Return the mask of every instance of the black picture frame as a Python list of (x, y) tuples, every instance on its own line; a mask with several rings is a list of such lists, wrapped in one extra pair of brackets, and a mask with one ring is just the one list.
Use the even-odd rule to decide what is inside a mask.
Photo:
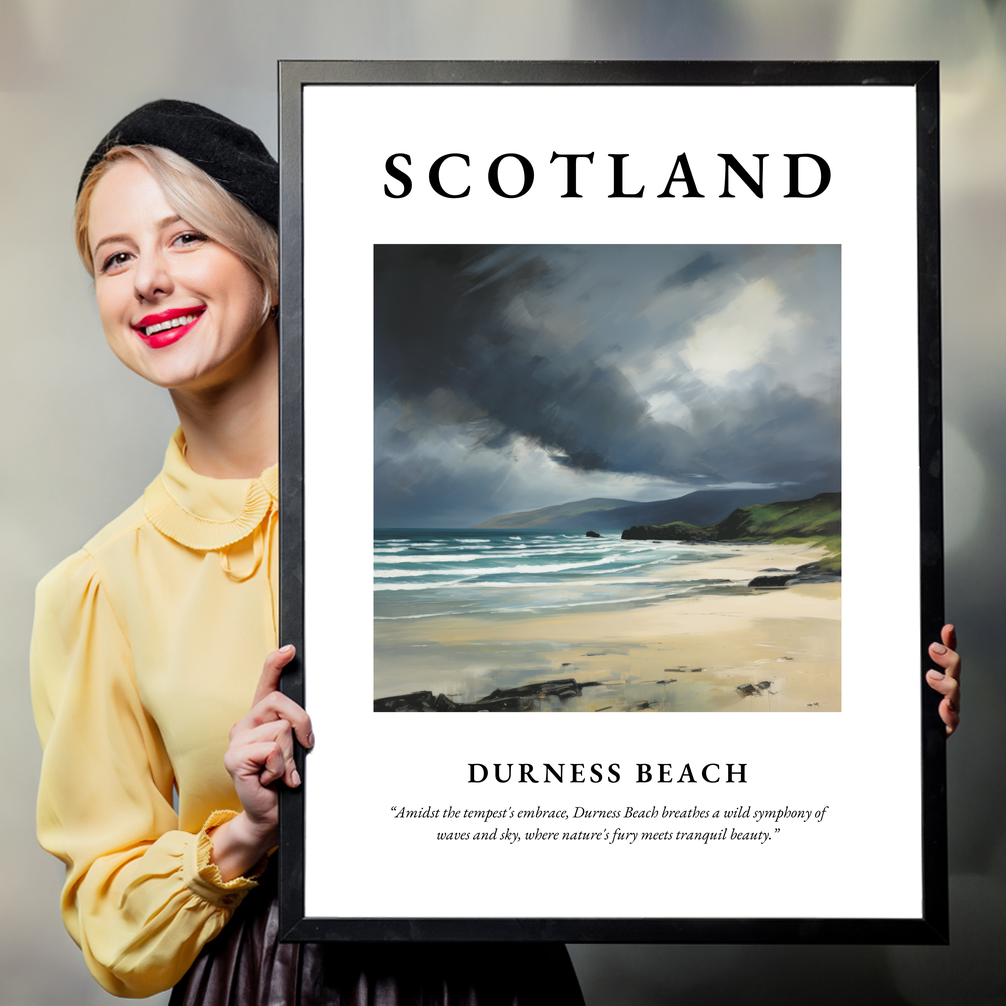
[(280, 219), (281, 447), (281, 567), (280, 640), (296, 644), (299, 653), (282, 678), (283, 691), (311, 711), (309, 673), (311, 654), (305, 647), (305, 543), (303, 295), (302, 99), (307, 86), (376, 85), (518, 87), (528, 85), (680, 87), (684, 86), (913, 88), (915, 97), (916, 128), (919, 456), (921, 610), (918, 658), (921, 713), (918, 754), (921, 765), (921, 820), (922, 904), (917, 918), (450, 918), (313, 917), (305, 914), (305, 808), (312, 798), (311, 759), (298, 749), (297, 759), (304, 785), (296, 791), (282, 790), (279, 865), (281, 931), (286, 941), (529, 941), (667, 943), (939, 944), (948, 942), (948, 904), (944, 728), (937, 715), (938, 696), (924, 684), (928, 642), (939, 638), (944, 606), (943, 579), (940, 335), (939, 76), (936, 62), (524, 62), (282, 61), (279, 66), (281, 197)]

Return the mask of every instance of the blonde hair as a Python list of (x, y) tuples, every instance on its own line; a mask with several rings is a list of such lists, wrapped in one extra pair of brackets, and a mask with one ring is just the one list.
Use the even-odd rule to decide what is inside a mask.
[(244, 205), (199, 167), (169, 149), (146, 145), (114, 146), (92, 169), (82, 187), (76, 203), (74, 223), (76, 247), (82, 262), (93, 279), (95, 271), (88, 239), (90, 202), (97, 184), (115, 162), (129, 158), (137, 160), (148, 169), (162, 190), (169, 205), (181, 218), (239, 257), (259, 279), (263, 288), (263, 324), (278, 299), (278, 235), (273, 227)]

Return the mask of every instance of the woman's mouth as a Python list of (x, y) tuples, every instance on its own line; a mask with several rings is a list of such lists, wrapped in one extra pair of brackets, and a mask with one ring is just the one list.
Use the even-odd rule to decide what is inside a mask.
[(146, 316), (131, 327), (144, 341), (150, 348), (161, 348), (176, 342), (189, 332), (205, 310), (204, 306), (174, 309)]

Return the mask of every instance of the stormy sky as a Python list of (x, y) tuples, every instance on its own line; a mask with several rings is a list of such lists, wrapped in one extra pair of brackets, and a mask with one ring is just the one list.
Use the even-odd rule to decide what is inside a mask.
[(471, 526), (495, 515), (593, 497), (644, 500), (667, 499), (701, 488), (765, 486), (827, 480), (840, 489), (840, 249), (836, 246), (407, 246), (375, 247), (375, 523), (379, 526)]

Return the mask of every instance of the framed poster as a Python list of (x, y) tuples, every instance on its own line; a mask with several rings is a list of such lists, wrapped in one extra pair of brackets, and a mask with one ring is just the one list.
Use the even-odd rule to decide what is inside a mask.
[(311, 712), (318, 746), (300, 762), (304, 788), (282, 796), (281, 909), (286, 939), (941, 943), (947, 936), (943, 728), (923, 675), (942, 621), (939, 359), (938, 72), (934, 63), (319, 63), (281, 63), (282, 639), (299, 647), (284, 688)]

